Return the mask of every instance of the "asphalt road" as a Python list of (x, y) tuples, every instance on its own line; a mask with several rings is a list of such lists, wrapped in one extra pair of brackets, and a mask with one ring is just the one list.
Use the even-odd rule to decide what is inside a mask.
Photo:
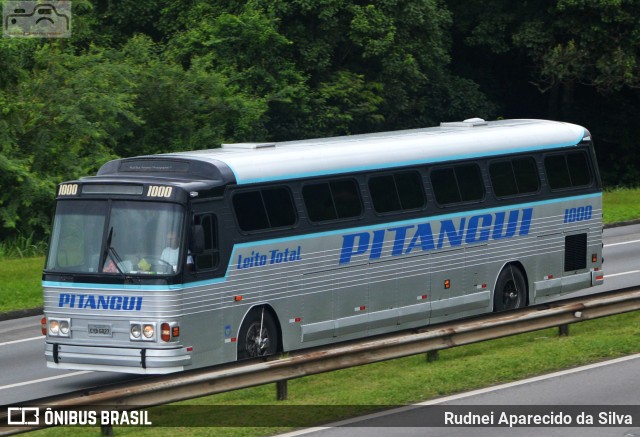
[[(392, 435), (406, 437), (442, 437), (457, 436), (490, 437), (507, 436), (530, 437), (550, 436), (567, 437), (625, 437), (640, 436), (640, 354), (605, 362), (457, 395), (337, 423), (327, 427), (309, 429), (282, 435), (280, 437), (384, 437)], [(537, 426), (517, 427), (499, 426), (503, 411), (508, 419), (513, 414), (542, 414), (569, 417), (573, 426), (563, 427), (545, 427)], [(484, 414), (493, 419), (493, 425), (462, 427), (445, 424), (446, 413), (458, 415), (460, 421), (467, 414)], [(581, 414), (592, 417), (594, 426), (584, 427), (575, 426)], [(610, 413), (616, 413), (623, 426), (598, 426), (602, 420), (609, 425), (617, 420)], [(626, 424), (627, 405), (634, 405), (631, 425)], [(431, 420), (440, 422), (444, 426), (432, 427), (420, 425), (429, 424)]]
[[(134, 379), (141, 376), (101, 372), (67, 371), (47, 369), (43, 355), (44, 341), (40, 333), (40, 316), (0, 322), (0, 366), (3, 370), (0, 374), (0, 405), (12, 405), (34, 399)], [(571, 294), (573, 296), (617, 289), (640, 284), (640, 224), (604, 230), (605, 285)]]

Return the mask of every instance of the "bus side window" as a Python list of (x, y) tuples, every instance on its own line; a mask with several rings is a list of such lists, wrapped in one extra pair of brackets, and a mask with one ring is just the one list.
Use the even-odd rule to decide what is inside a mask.
[(462, 164), (451, 167), (435, 169), (431, 173), (430, 178), (434, 193), (438, 204), (443, 205), (465, 202), (480, 201), (484, 196), (485, 190), (479, 166), (476, 164)]
[(297, 219), (295, 209), (290, 191), (284, 187), (268, 187), (257, 190), (238, 192), (233, 197), (233, 204), (235, 215), (241, 230), (247, 232), (262, 230), (272, 228), (279, 228), (293, 226)]
[(494, 162), (489, 165), (489, 171), (494, 193), (498, 197), (506, 197), (529, 194), (533, 194), (539, 190), (539, 182), (536, 164), (535, 160), (531, 157), (524, 157)]
[(195, 259), (194, 259), (196, 271), (201, 271), (212, 270), (217, 268), (220, 259), (218, 237), (218, 226), (216, 216), (212, 214), (203, 214), (194, 216), (194, 224), (198, 224), (202, 226), (204, 233), (204, 251), (195, 255)]
[(592, 182), (592, 177), (586, 155), (583, 151), (574, 151), (563, 154), (556, 154), (545, 157), (544, 161), (545, 169), (550, 187), (553, 189), (563, 189), (590, 185)]
[(422, 208), (426, 202), (419, 172), (414, 171), (407, 171), (389, 174), (370, 177), (368, 185), (376, 213), (386, 213), (410, 210), (414, 210)]
[(303, 198), (309, 219), (314, 222), (321, 222), (334, 220), (360, 217), (363, 209), (357, 184), (354, 179), (342, 179), (305, 185), (302, 190)]

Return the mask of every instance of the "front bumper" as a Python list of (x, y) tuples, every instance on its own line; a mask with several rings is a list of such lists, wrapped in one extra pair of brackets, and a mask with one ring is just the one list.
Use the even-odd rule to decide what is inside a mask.
[(48, 367), (60, 369), (104, 371), (143, 374), (163, 374), (181, 371), (191, 364), (191, 354), (185, 347), (166, 349), (136, 348), (104, 347), (69, 345), (47, 341), (45, 345), (45, 355)]

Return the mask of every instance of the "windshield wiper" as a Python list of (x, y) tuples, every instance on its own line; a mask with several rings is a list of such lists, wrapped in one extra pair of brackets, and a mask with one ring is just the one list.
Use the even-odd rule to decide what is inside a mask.
[(109, 232), (105, 246), (105, 250), (103, 254), (104, 261), (102, 265), (106, 263), (109, 257), (111, 257), (114, 265), (117, 270), (120, 274), (125, 275), (119, 264), (123, 262), (121, 258), (116, 251), (111, 245), (112, 238), (113, 234), (113, 225), (109, 231)]

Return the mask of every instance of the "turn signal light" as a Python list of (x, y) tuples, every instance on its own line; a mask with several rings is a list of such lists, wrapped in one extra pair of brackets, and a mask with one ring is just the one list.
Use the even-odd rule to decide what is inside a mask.
[(42, 335), (45, 335), (46, 337), (47, 331), (47, 322), (46, 317), (42, 317), (41, 322), (41, 329)]
[(169, 342), (171, 338), (171, 330), (169, 324), (170, 323), (162, 323), (161, 326), (161, 339), (166, 342)]

